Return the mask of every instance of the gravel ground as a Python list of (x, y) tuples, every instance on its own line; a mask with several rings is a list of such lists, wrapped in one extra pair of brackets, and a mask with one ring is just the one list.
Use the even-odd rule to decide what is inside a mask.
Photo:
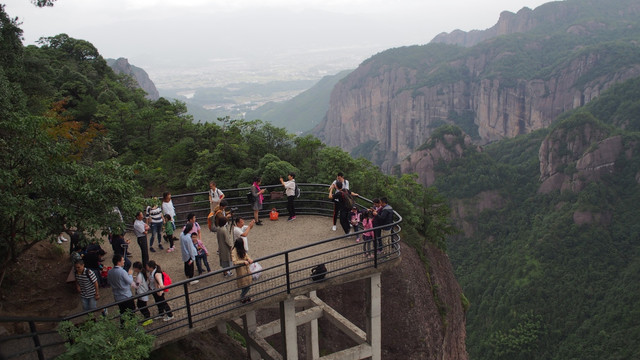
[[(252, 259), (259, 259), (286, 250), (310, 244), (326, 239), (343, 235), (342, 230), (339, 225), (337, 231), (332, 231), (332, 222), (331, 217), (298, 215), (295, 221), (286, 221), (286, 215), (274, 222), (267, 219), (262, 219), (263, 225), (253, 227), (248, 235), (249, 249), (248, 253)], [(167, 254), (168, 243), (163, 241), (164, 250), (159, 250), (157, 242), (153, 245), (157, 252), (149, 252), (149, 259), (154, 260), (171, 276), (173, 283), (186, 279), (184, 272), (184, 265), (182, 261), (179, 241), (174, 244), (176, 250)], [(209, 251), (208, 261), (212, 271), (221, 269), (217, 252), (218, 247), (215, 233), (209, 231), (206, 225), (206, 219), (197, 219), (202, 228), (201, 234), (203, 242)], [(130, 241), (129, 251), (133, 254), (130, 258), (132, 262), (141, 260), (141, 251), (132, 232), (128, 233), (124, 237)], [(106, 305), (113, 302), (113, 298), (110, 288), (102, 288), (98, 306)], [(108, 243), (102, 246), (106, 252), (104, 266), (111, 266), (112, 251)], [(283, 258), (272, 258), (259, 261), (264, 268), (276, 265)], [(353, 239), (344, 239), (344, 243), (351, 243)], [(75, 312), (82, 311), (79, 305)], [(195, 272), (197, 277), (197, 266)], [(177, 231), (181, 230), (180, 226)]]

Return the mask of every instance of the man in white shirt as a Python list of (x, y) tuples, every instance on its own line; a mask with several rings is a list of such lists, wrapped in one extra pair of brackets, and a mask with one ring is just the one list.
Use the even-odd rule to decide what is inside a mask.
[(209, 199), (210, 205), (210, 210), (212, 213), (214, 212), (216, 207), (219, 205), (221, 200), (224, 199), (224, 194), (221, 190), (216, 187), (216, 183), (214, 181), (210, 181)]
[(255, 224), (255, 220), (252, 220), (249, 225), (245, 225), (244, 219), (240, 217), (236, 217), (236, 224), (233, 231), (234, 233), (234, 241), (238, 238), (242, 238), (244, 245), (245, 251), (249, 251), (248, 240), (247, 236)]
[(144, 215), (142, 211), (141, 211), (136, 214), (136, 217), (133, 226), (134, 233), (137, 239), (138, 244), (141, 249), (142, 260), (143, 266), (146, 265), (149, 260), (148, 251), (147, 233), (150, 227), (143, 221)]
[(285, 182), (282, 177), (280, 180), (281, 184), (285, 187), (285, 192), (287, 196), (287, 207), (289, 215), (288, 221), (292, 221), (296, 219), (296, 216), (294, 203), (296, 192), (295, 173), (292, 172), (287, 175), (288, 179), (289, 180)]

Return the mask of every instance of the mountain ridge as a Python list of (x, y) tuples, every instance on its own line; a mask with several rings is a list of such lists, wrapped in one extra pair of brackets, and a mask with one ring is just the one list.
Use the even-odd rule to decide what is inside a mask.
[[(640, 32), (639, 22), (629, 20), (640, 13), (638, 1), (620, 0), (607, 4), (609, 9), (598, 18), (587, 17), (601, 10), (602, 4), (595, 1), (587, 2), (599, 5), (592, 8), (581, 8), (579, 15), (572, 15), (577, 21), (558, 26), (561, 30), (546, 34), (539, 30), (494, 37), (468, 48), (439, 43), (387, 50), (365, 61), (333, 89), (327, 119), (312, 132), (330, 146), (338, 146), (348, 151), (371, 141), (378, 142), (368, 159), (379, 159), (376, 163), (386, 172), (392, 172), (394, 167), (425, 142), (437, 127), (446, 123), (461, 126), (479, 145), (546, 127), (561, 113), (584, 105), (614, 84), (640, 75), (639, 47), (635, 40)], [(559, 7), (574, 9), (576, 2), (554, 2), (539, 7), (530, 14), (546, 14)], [(620, 12), (624, 15), (607, 17)]]

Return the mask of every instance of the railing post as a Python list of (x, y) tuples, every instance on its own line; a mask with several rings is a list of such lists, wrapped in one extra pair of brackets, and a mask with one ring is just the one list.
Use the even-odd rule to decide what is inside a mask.
[(193, 328), (193, 321), (191, 312), (189, 295), (188, 288), (188, 283), (184, 283), (183, 285), (184, 289), (185, 302), (186, 306), (188, 323), (189, 324), (189, 328)]
[(290, 294), (291, 292), (290, 270), (289, 267), (289, 254), (287, 251), (285, 254), (285, 264), (286, 276), (287, 294)]
[(36, 327), (34, 321), (29, 321), (29, 327), (32, 334), (32, 338), (34, 342), (34, 344), (37, 350), (38, 358), (40, 360), (45, 360), (45, 358), (41, 345)]

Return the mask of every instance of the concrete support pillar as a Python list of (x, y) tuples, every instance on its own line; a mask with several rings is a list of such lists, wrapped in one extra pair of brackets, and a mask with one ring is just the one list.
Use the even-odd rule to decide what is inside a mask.
[(380, 273), (375, 273), (370, 276), (367, 281), (366, 291), (367, 293), (367, 314), (366, 325), (367, 341), (370, 345), (373, 353), (371, 359), (374, 360), (381, 360), (381, 277)]
[(291, 360), (298, 360), (297, 331), (296, 323), (295, 300), (291, 298), (284, 301), (280, 302), (280, 316), (281, 332), (284, 342), (284, 359)]
[[(255, 334), (257, 326), (256, 313), (255, 311), (250, 311), (241, 317), (243, 321), (243, 326), (245, 330), (248, 334)], [(260, 354), (254, 347), (250, 346), (250, 342), (247, 340), (247, 346), (249, 358), (252, 360), (260, 360), (261, 358)]]
[[(307, 360), (317, 360), (320, 356), (319, 352), (318, 329), (318, 319), (314, 319), (305, 325), (307, 330), (306, 337)], [(308, 294), (310, 299), (317, 299), (316, 291), (312, 291)]]
[(221, 322), (216, 325), (217, 329), (217, 331), (221, 334), (225, 334), (227, 333), (227, 329), (226, 324), (225, 322)]

